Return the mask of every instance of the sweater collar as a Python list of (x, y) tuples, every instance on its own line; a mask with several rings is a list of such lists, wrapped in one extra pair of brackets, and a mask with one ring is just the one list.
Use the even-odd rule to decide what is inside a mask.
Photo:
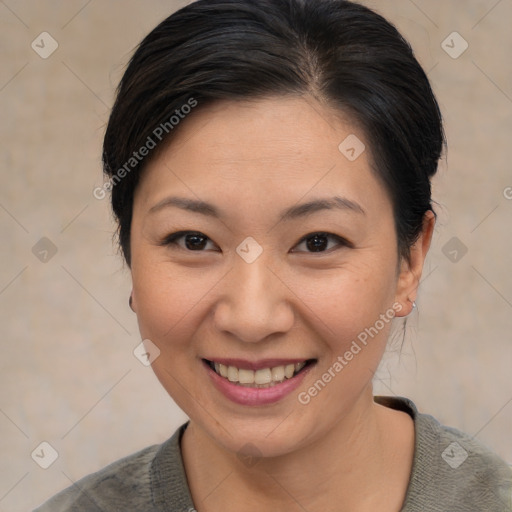
[[(185, 472), (180, 445), (183, 434), (189, 423), (188, 421), (177, 429), (173, 436), (162, 444), (156, 454), (151, 466), (150, 474), (153, 499), (156, 510), (160, 512), (168, 511), (170, 503), (177, 510), (188, 512), (195, 510)], [(434, 454), (427, 448), (435, 437), (435, 433), (428, 421), (421, 421), (424, 415), (420, 414), (412, 401), (404, 397), (374, 396), (374, 401), (381, 405), (408, 413), (413, 418), (415, 429), (415, 450), (412, 471), (402, 511), (407, 512), (411, 509), (409, 503), (412, 494), (416, 495), (427, 482), (421, 472), (423, 467), (428, 467)]]

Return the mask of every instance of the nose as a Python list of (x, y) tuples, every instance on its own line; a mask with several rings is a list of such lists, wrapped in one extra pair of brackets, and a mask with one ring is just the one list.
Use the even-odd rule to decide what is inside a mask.
[(292, 328), (294, 323), (294, 316), (291, 298), (293, 294), (277, 273), (270, 268), (265, 259), (260, 256), (256, 261), (249, 263), (238, 257), (233, 268), (221, 282), (219, 301), (215, 310), (214, 321), (216, 328), (224, 333), (229, 333), (242, 342), (251, 343), (263, 341), (273, 334), (283, 334)]

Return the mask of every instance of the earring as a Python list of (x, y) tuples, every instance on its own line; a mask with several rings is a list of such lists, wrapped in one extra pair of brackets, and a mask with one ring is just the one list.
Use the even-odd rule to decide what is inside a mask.
[(412, 303), (412, 307), (414, 310), (417, 306), (416, 307), (416, 302), (411, 300), (412, 299), (408, 298), (408, 301)]
[(132, 304), (133, 300), (132, 295), (131, 293), (129, 299), (129, 304), (130, 308), (134, 313), (135, 311)]

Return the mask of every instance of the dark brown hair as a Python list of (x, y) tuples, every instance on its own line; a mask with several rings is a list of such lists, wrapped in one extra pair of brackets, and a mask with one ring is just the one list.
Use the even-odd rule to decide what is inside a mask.
[(142, 148), (171, 141), (174, 129), (188, 115), (195, 115), (191, 107), (221, 100), (252, 99), (271, 96), (311, 94), (352, 117), (363, 129), (370, 145), (374, 171), (384, 184), (392, 200), (400, 256), (408, 258), (410, 247), (421, 233), (423, 216), (431, 207), (431, 178), (436, 172), (444, 141), (441, 114), (427, 77), (416, 59), (410, 46), (391, 23), (375, 12), (357, 3), (343, 0), (199, 0), (177, 11), (162, 22), (144, 38), (132, 57), (120, 83), (105, 135), (103, 153), (104, 172), (112, 183), (112, 208), (119, 227), (119, 242), (126, 260), (130, 266), (130, 232), (134, 192), (144, 166), (157, 151), (148, 151), (144, 159), (138, 152)]

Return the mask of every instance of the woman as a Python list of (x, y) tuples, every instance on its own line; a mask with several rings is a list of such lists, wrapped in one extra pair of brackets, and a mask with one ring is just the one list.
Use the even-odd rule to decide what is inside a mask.
[(422, 270), (434, 227), (430, 180), (436, 172), (444, 141), (441, 114), (426, 76), (406, 42), (389, 22), (365, 7), (345, 0), (198, 0), (167, 18), (142, 41), (123, 76), (105, 135), (103, 158), (122, 250), (134, 281), (130, 304), (137, 316), (148, 359), (163, 387), (190, 418), (167, 442), (146, 448), (88, 476), (48, 501), (38, 511), (204, 511), (269, 510), (419, 512), (512, 510), (512, 475), (507, 465), (476, 440), (421, 413), (408, 398), (373, 397), (372, 380), (397, 317), (404, 318), (413, 310)]

